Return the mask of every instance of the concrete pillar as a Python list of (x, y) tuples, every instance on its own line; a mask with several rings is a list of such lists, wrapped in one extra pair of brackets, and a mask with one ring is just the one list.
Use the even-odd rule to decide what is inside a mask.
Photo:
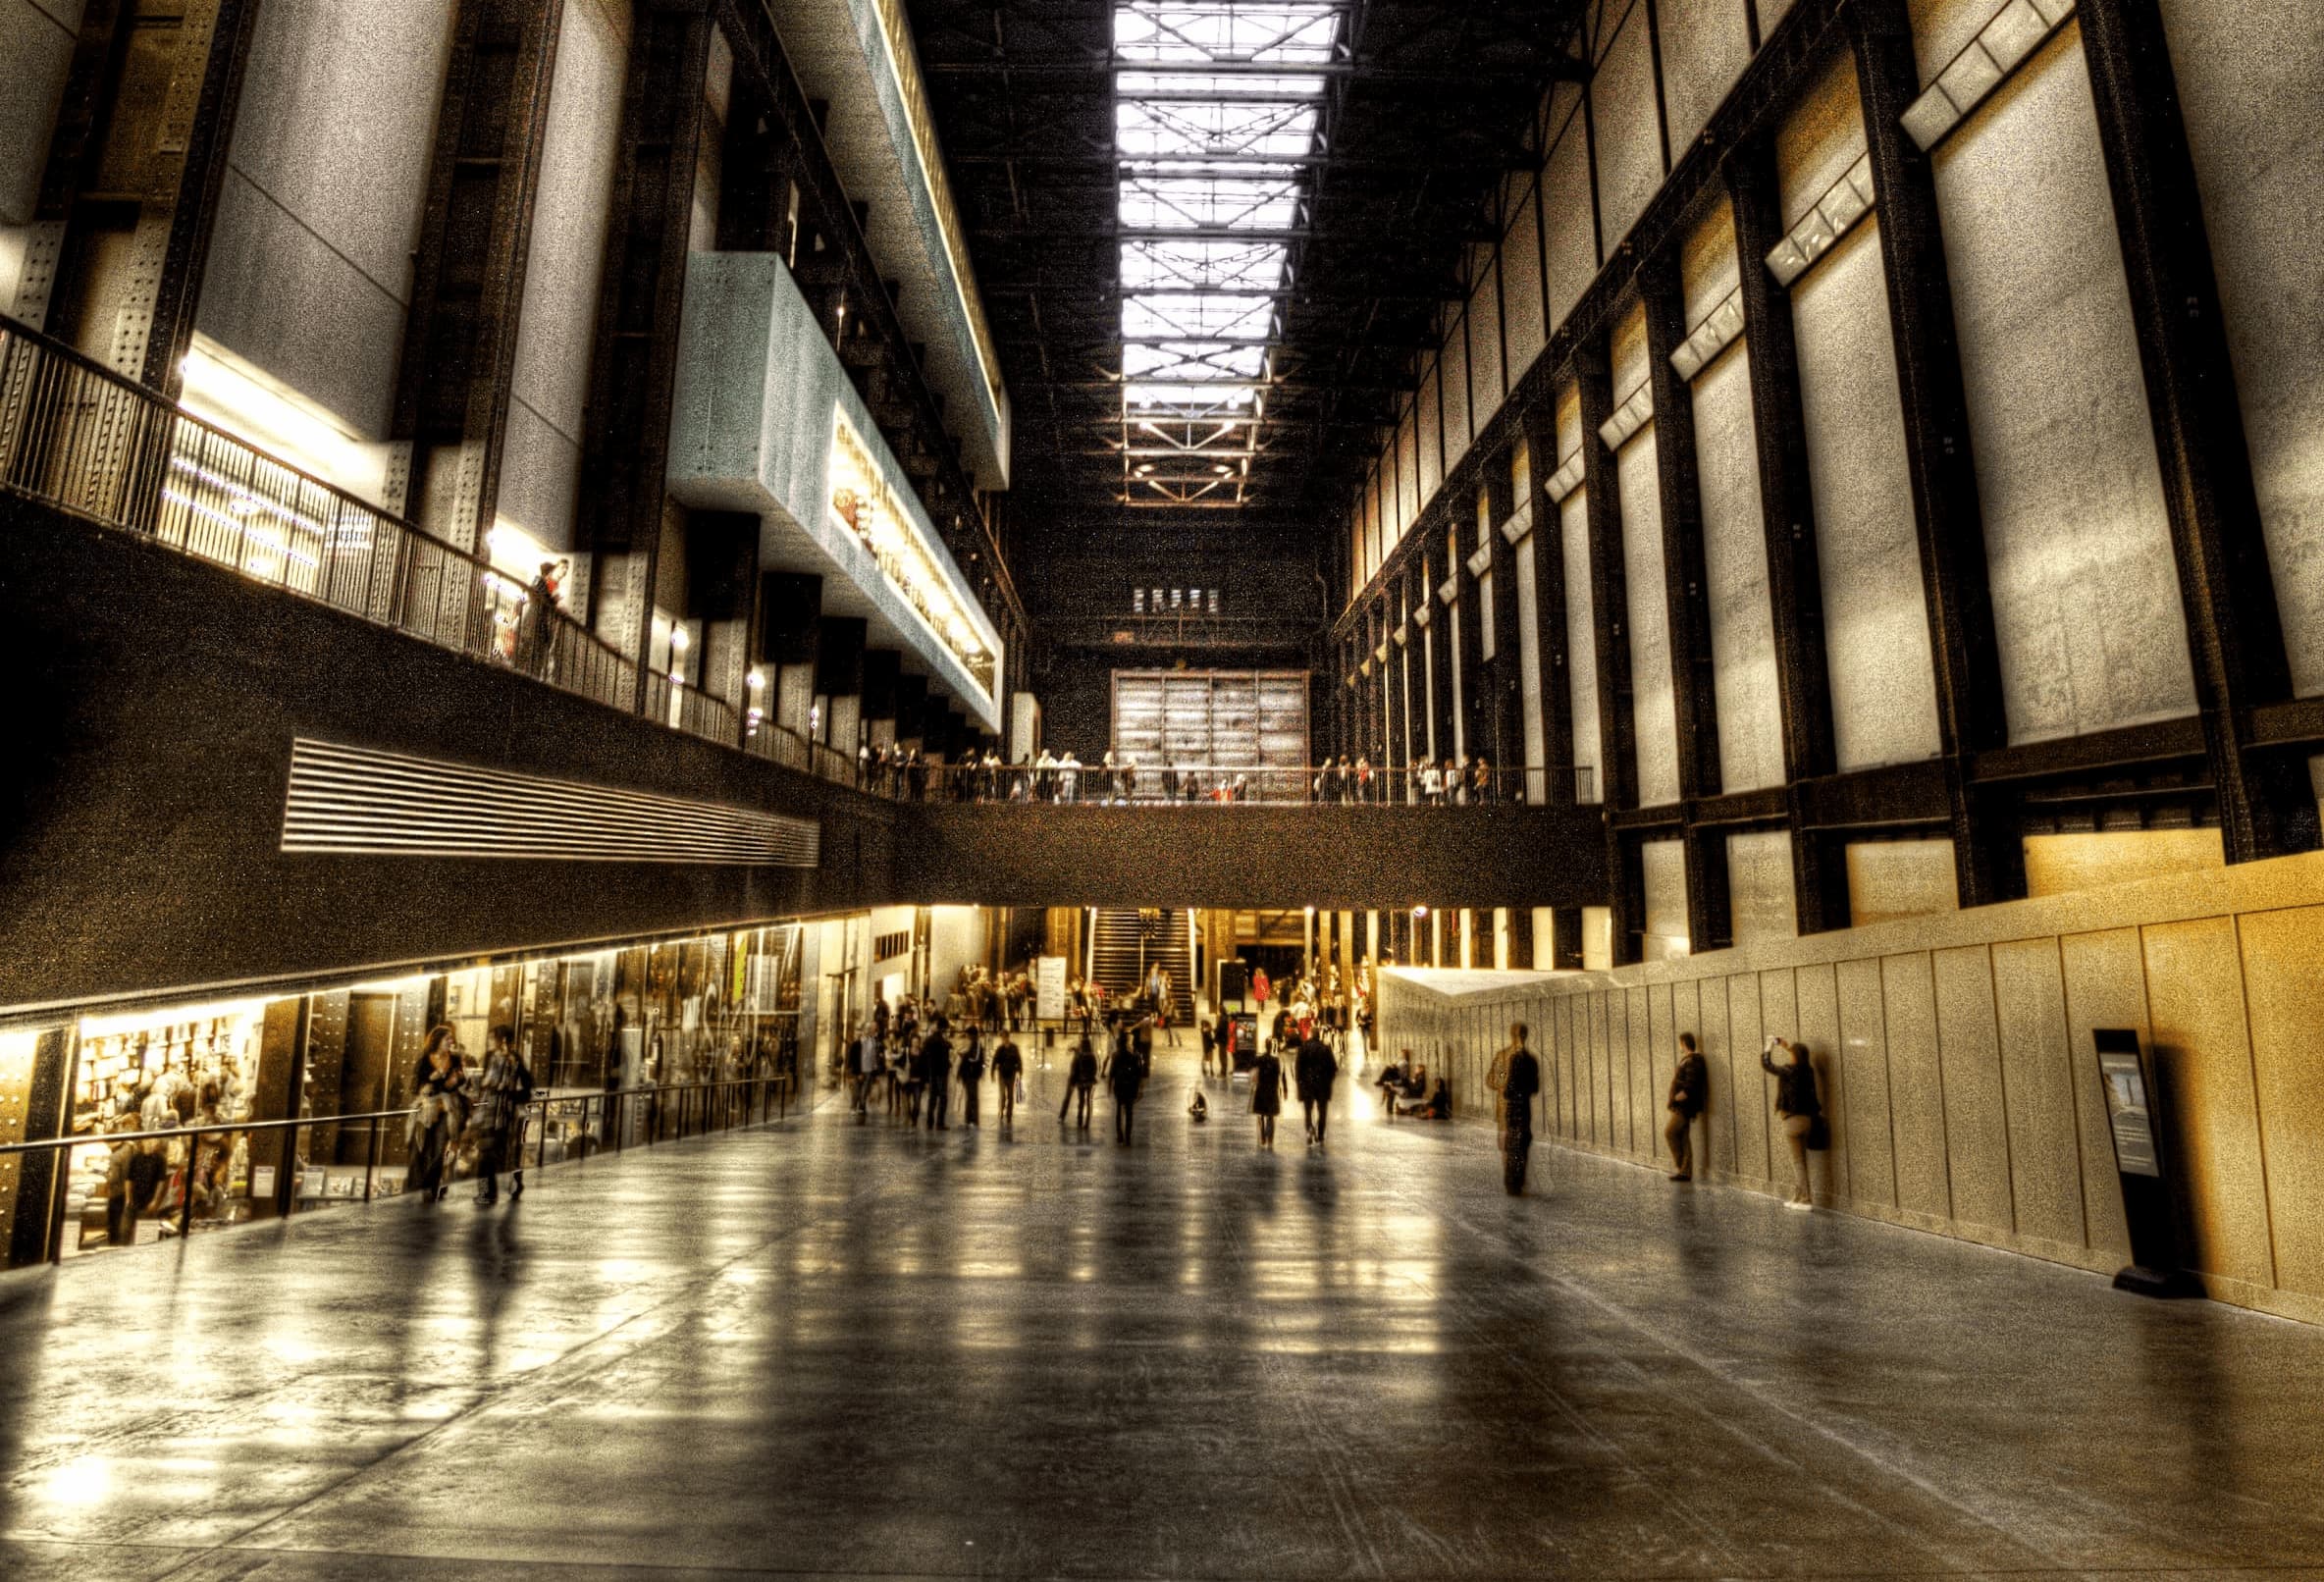
[(825, 703), (820, 740), (844, 755), (853, 755), (859, 745), (865, 676), (867, 622), (861, 618), (825, 617), (820, 624), (817, 668), (816, 692)]
[(768, 717), (775, 726), (798, 737), (808, 736), (810, 712), (815, 698), (821, 613), (821, 577), (814, 575), (770, 571), (760, 578), (759, 661), (766, 682), (763, 690)]

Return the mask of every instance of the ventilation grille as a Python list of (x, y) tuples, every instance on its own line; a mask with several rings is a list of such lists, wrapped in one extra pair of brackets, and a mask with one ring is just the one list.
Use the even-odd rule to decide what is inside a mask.
[(281, 846), (283, 853), (394, 855), (815, 868), (820, 863), (819, 823), (715, 804), (456, 765), (299, 738), (293, 745)]

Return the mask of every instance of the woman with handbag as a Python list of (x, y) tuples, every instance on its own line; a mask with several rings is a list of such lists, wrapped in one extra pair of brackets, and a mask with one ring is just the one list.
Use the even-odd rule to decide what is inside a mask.
[(450, 1027), (439, 1025), (428, 1033), (415, 1075), (415, 1098), (407, 1125), (406, 1139), (409, 1150), (405, 1189), (424, 1192), (433, 1200), (443, 1197), (448, 1162), (452, 1144), (465, 1128), (468, 1090)]
[[(1815, 1072), (1805, 1047), (1771, 1034), (1763, 1049), (1762, 1068), (1777, 1079), (1775, 1112), (1788, 1142), (1795, 1169), (1795, 1189), (1785, 1207), (1806, 1212), (1814, 1207), (1807, 1154), (1811, 1148), (1822, 1148), (1827, 1135), (1818, 1093)], [(1779, 1065), (1773, 1057), (1778, 1050), (1785, 1052), (1786, 1060)]]

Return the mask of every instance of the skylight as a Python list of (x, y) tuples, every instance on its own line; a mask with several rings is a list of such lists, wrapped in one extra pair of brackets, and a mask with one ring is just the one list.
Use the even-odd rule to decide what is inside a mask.
[(1341, 59), (1346, 0), (1119, 0), (1114, 10), (1122, 303), (1124, 501), (1143, 505), (1241, 505), (1256, 458), (1290, 253), (1287, 239), (1304, 228), (1309, 187), (1301, 169), (1317, 152), (1327, 76), (1322, 70)]

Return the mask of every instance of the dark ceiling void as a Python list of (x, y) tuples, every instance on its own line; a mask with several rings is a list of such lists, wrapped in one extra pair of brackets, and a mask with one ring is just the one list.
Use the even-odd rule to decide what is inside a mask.
[(1580, 0), (908, 0), (921, 59), (1015, 413), (1015, 514), (1054, 521), (1151, 527), (1237, 522), (1274, 553), (1318, 544), (1321, 524), (1338, 520), (1376, 451), (1480, 243), (1495, 239), (1503, 191), (1511, 175), (1538, 168), (1542, 101), (1553, 79), (1568, 73)]

